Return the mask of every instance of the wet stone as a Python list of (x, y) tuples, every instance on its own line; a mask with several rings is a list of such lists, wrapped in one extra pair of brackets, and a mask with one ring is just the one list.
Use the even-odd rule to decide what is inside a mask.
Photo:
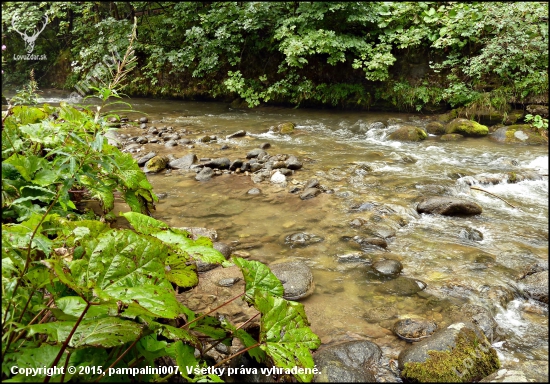
[(236, 283), (241, 280), (239, 277), (231, 277), (233, 278), (228, 278), (222, 279), (217, 282), (218, 285), (222, 287), (230, 287), (234, 285)]
[(253, 195), (257, 195), (261, 193), (261, 190), (258, 188), (253, 188), (249, 190), (248, 190), (247, 194)]
[(273, 274), (280, 280), (283, 285), (284, 291), (283, 297), (288, 300), (298, 300), (306, 297), (312, 294), (314, 290), (313, 276), (310, 268), (304, 263), (300, 261), (293, 261), (289, 262), (283, 262), (270, 265), (270, 268)]
[(267, 152), (261, 149), (257, 148), (248, 152), (246, 156), (247, 159), (256, 158), (262, 158), (267, 155)]
[(211, 179), (214, 174), (214, 172), (211, 168), (207, 167), (205, 167), (196, 175), (195, 179), (198, 181), (207, 181)]
[(419, 341), (430, 336), (434, 333), (437, 328), (437, 324), (432, 321), (424, 319), (406, 318), (397, 321), (394, 325), (392, 329), (395, 334), (399, 337), (406, 341), (410, 342), (414, 342)]
[(395, 260), (387, 259), (385, 260), (376, 261), (372, 266), (373, 271), (377, 274), (385, 276), (391, 276), (393, 277), (399, 275), (403, 268), (403, 266), (400, 261)]
[(138, 166), (140, 166), (140, 167), (145, 165), (145, 163), (157, 155), (156, 154), (155, 152), (149, 152), (149, 153), (141, 157), (137, 160)]
[(322, 237), (316, 235), (303, 232), (300, 232), (289, 235), (285, 238), (285, 244), (289, 244), (291, 248), (295, 247), (299, 247), (306, 246), (320, 242), (324, 240)]
[(378, 291), (385, 294), (391, 294), (399, 296), (411, 296), (425, 289), (427, 284), (419, 280), (406, 277), (400, 276), (392, 280), (380, 284), (377, 288)]
[(140, 124), (139, 128), (142, 129), (147, 129), (147, 124), (143, 123), (141, 124)]
[(146, 117), (142, 117), (139, 119), (139, 123), (148, 123), (148, 118)]
[(226, 139), (230, 139), (235, 138), (242, 137), (246, 136), (246, 131), (242, 130), (238, 130), (240, 131), (235, 132), (232, 134), (226, 136)]
[(471, 228), (466, 228), (468, 229), (462, 229), (459, 233), (459, 237), (465, 239), (473, 241), (482, 241), (484, 237), (483, 236), (483, 235), (479, 230)]
[(321, 192), (319, 189), (315, 188), (308, 188), (304, 190), (304, 192), (300, 195), (300, 199), (305, 200), (307, 200), (315, 197), (319, 195)]
[(259, 148), (264, 150), (270, 148), (271, 146), (271, 144), (266, 142), (267, 143), (264, 143), (260, 144)]
[(167, 148), (173, 147), (178, 145), (176, 141), (174, 140), (170, 140), (164, 143), (165, 147), (169, 147)]

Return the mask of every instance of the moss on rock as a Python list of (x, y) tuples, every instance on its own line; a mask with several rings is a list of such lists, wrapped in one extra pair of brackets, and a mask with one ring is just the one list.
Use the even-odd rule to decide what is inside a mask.
[(538, 129), (526, 124), (522, 125), (514, 125), (502, 127), (496, 130), (490, 137), (492, 140), (503, 143), (517, 144), (518, 143), (534, 145), (548, 144), (548, 139), (541, 134)]
[(444, 351), (432, 350), (427, 351), (429, 358), (422, 362), (405, 362), (401, 375), (408, 380), (420, 382), (474, 382), (478, 381), (494, 372), (500, 368), (500, 363), (497, 353), (491, 346), (489, 342), (484, 336), (480, 336), (469, 327), (464, 326), (460, 330), (456, 337), (456, 345)]
[(277, 126), (277, 130), (282, 134), (288, 134), (293, 132), (295, 127), (295, 124), (290, 122), (285, 122), (287, 123), (282, 123)]
[(388, 138), (391, 140), (406, 141), (411, 141), (415, 142), (423, 140), (427, 138), (427, 133), (422, 129), (418, 127), (410, 126), (405, 125), (397, 129), (397, 130), (390, 134)]
[(449, 134), (457, 133), (466, 136), (478, 137), (482, 136), (486, 136), (489, 132), (488, 127), (480, 124), (474, 121), (469, 120), (460, 118), (458, 118), (451, 121), (446, 129), (446, 133)]
[(156, 173), (161, 171), (165, 169), (168, 164), (169, 160), (167, 157), (163, 156), (156, 156), (152, 158), (145, 164), (144, 171), (144, 172), (151, 173)]

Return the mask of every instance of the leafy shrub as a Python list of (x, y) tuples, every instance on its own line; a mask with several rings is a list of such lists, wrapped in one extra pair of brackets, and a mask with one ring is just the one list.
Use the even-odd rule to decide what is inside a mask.
[[(81, 110), (62, 103), (60, 107), (14, 106), (6, 113), (2, 135), (2, 202), (3, 214), (2, 237), (2, 327), (3, 377), (19, 381), (30, 380), (27, 376), (11, 373), (12, 367), (26, 368), (75, 366), (82, 375), (54, 375), (53, 379), (88, 381), (96, 379), (109, 368), (154, 366), (155, 359), (164, 356), (173, 358), (185, 380), (220, 380), (215, 374), (197, 374), (192, 368), (207, 366), (205, 355), (206, 341), (230, 344), (235, 336), (247, 347), (238, 353), (247, 352), (259, 361), (270, 361), (282, 368), (304, 367), (314, 368), (310, 350), (318, 347), (320, 340), (310, 331), (302, 304), (282, 300), (283, 286), (262, 263), (234, 258), (233, 262), (243, 270), (247, 290), (240, 295), (261, 313), (259, 339), (255, 339), (245, 331), (207, 314), (196, 314), (177, 300), (173, 286), (192, 287), (198, 283), (195, 259), (218, 264), (225, 260), (206, 237), (192, 240), (190, 234), (147, 216), (156, 198), (148, 181), (131, 156), (108, 144), (105, 138), (108, 127), (104, 119), (88, 109)], [(114, 210), (114, 191), (118, 191), (132, 211), (124, 214), (134, 230), (112, 228), (91, 214), (78, 211), (73, 193), (84, 188), (102, 203), (104, 217)], [(299, 381), (310, 381), (313, 374), (296, 374)], [(159, 375), (141, 375), (141, 380), (160, 379)], [(31, 378), (48, 381), (50, 376), (41, 375)], [(200, 357), (194, 358), (195, 348), (202, 352)], [(124, 380), (126, 375), (115, 375), (115, 380)], [(103, 96), (110, 94), (110, 90), (103, 90)]]

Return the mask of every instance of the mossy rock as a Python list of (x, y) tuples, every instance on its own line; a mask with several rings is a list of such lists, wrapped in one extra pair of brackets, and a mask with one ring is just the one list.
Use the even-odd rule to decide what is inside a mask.
[(169, 159), (165, 156), (156, 156), (152, 158), (145, 164), (144, 171), (144, 172), (149, 173), (157, 173), (165, 169), (169, 162)]
[(291, 122), (284, 122), (286, 123), (282, 123), (277, 126), (277, 131), (281, 133), (282, 134), (289, 134), (293, 132), (295, 128), (295, 124)]
[(508, 113), (504, 122), (505, 125), (511, 125), (515, 124), (521, 119), (524, 117), (524, 112), (525, 111), (516, 109), (517, 110), (513, 110)]
[(492, 125), (504, 122), (507, 116), (507, 114), (511, 109), (510, 105), (506, 105), (502, 110), (498, 110), (491, 106), (487, 106), (481, 107), (473, 106), (460, 108), (458, 115), (459, 117), (472, 118), (477, 122), (484, 125)]
[(405, 125), (399, 128), (388, 136), (389, 140), (408, 141), (417, 142), (426, 139), (428, 136), (426, 132), (422, 129), (418, 127), (410, 126)]
[(445, 134), (440, 137), (441, 142), (442, 141), (456, 141), (460, 140), (464, 138), (464, 136), (460, 134)]
[(446, 133), (449, 134), (457, 133), (466, 136), (477, 137), (486, 136), (489, 132), (488, 127), (480, 124), (474, 121), (469, 120), (460, 118), (456, 118), (450, 122), (446, 130)]
[(447, 123), (458, 117), (458, 109), (454, 109), (444, 114), (440, 114), (437, 118), (438, 121), (442, 123)]
[(435, 121), (434, 122), (430, 122), (426, 127), (426, 131), (430, 134), (441, 135), (445, 133), (445, 128), (443, 124), (439, 122)]
[(518, 144), (539, 145), (548, 144), (548, 141), (546, 137), (542, 136), (538, 129), (526, 124), (522, 125), (514, 125), (502, 127), (496, 130), (490, 137), (491, 140), (501, 143), (512, 144)]
[(408, 381), (419, 382), (476, 382), (491, 374), (500, 368), (500, 362), (497, 354), (483, 333), (473, 323), (465, 322), (453, 324), (446, 328), (436, 332), (433, 336), (414, 344), (400, 353), (398, 360), (402, 377)]

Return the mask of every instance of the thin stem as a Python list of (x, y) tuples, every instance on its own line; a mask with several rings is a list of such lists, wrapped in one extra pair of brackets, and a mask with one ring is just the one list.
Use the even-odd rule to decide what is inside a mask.
[[(68, 346), (69, 343), (76, 330), (83, 319), (88, 310), (91, 306), (91, 302), (87, 302), (87, 304), (79, 318), (73, 327), (70, 333), (63, 344), (60, 350), (50, 368), (56, 367), (58, 363), (65, 351)], [(46, 376), (44, 383), (48, 383), (50, 381), (51, 377), (52, 376)]]
[[(141, 338), (142, 337), (139, 337), (111, 364), (105, 371), (105, 372), (117, 365), (122, 359), (137, 343)], [(101, 375), (100, 375), (96, 380), (95, 382), (98, 382), (105, 376)]]
[(515, 209), (519, 209), (518, 208), (508, 202), (504, 199), (490, 192), (480, 188), (473, 186), (472, 186), (469, 188), (476, 190), (484, 192), (488, 194), (501, 200), (507, 204), (508, 205)]
[(69, 353), (66, 360), (60, 381), (62, 383), (64, 382), (65, 374), (67, 371), (67, 369), (70, 357), (72, 352), (69, 352)]
[(20, 277), (17, 281), (16, 285), (12, 294), (11, 300), (8, 303), (4, 316), (3, 323), (6, 323), (7, 317), (11, 304), (20, 285), (23, 277), (26, 273), (29, 267), (31, 262), (31, 258), (32, 242), (41, 225), (57, 201), (59, 197), (62, 188), (58, 185), (58, 191), (52, 202), (36, 226), (29, 240), (29, 244), (27, 250), (25, 265)]
[(237, 299), (245, 294), (245, 292), (243, 292), (227, 301), (217, 307), (206, 313), (196, 318), (190, 322), (186, 324), (185, 324), (181, 327), (180, 328), (188, 327), (191, 324), (203, 318), (219, 309)]
[(261, 343), (256, 343), (258, 344), (253, 345), (242, 350), (234, 354), (214, 365), (214, 368), (216, 368), (220, 366), (226, 362), (243, 353), (255, 348), (261, 345)]

